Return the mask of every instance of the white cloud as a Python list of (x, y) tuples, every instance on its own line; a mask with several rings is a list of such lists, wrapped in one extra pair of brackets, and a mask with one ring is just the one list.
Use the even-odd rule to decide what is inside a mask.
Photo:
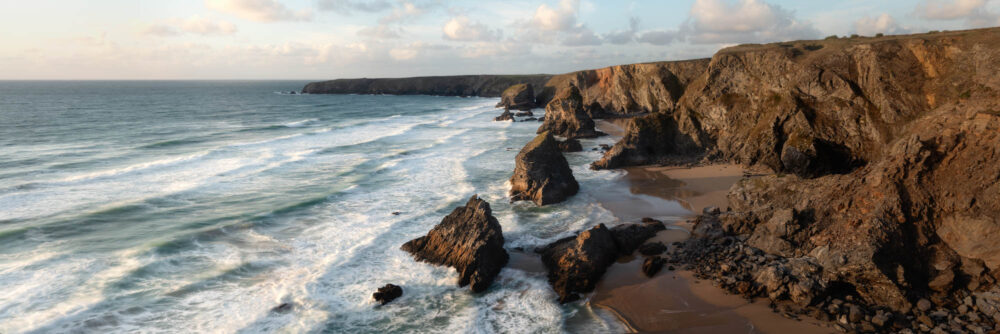
[(727, 0), (696, 0), (690, 11), (689, 23), (682, 29), (692, 43), (703, 43), (708, 44), (731, 43), (771, 42), (775, 41), (817, 37), (821, 34), (810, 23), (797, 20), (792, 13), (778, 6), (770, 4), (762, 0), (739, 0), (735, 3)]
[(861, 35), (870, 36), (880, 33), (889, 34), (904, 34), (909, 32), (909, 30), (900, 26), (889, 14), (885, 13), (875, 18), (865, 17), (860, 19), (854, 23), (854, 32)]
[(294, 21), (307, 21), (312, 19), (312, 12), (306, 10), (300, 11), (294, 11), (275, 0), (206, 0), (206, 6), (214, 10), (231, 14), (247, 20), (259, 22)]
[(636, 32), (638, 28), (639, 23), (639, 19), (636, 17), (631, 17), (629, 20), (629, 29), (621, 31), (616, 31), (605, 34), (602, 36), (602, 40), (612, 44), (620, 45), (629, 43), (635, 41), (636, 37)]
[(388, 53), (391, 58), (398, 61), (409, 61), (430, 52), (450, 49), (450, 47), (442, 45), (429, 44), (421, 42), (415, 42), (408, 45), (398, 47), (390, 49)]
[(599, 45), (603, 43), (603, 40), (599, 37), (591, 30), (585, 27), (581, 27), (571, 32), (566, 33), (562, 41), (562, 45), (571, 46), (580, 46)]
[(946, 20), (963, 19), (982, 11), (988, 0), (932, 0), (930, 1), (925, 1), (916, 8), (923, 18), (938, 20)]
[(434, 6), (434, 3), (426, 4), (427, 3), (419, 4), (410, 1), (401, 1), (399, 5), (393, 8), (392, 12), (378, 20), (381, 24), (405, 22), (415, 19), (427, 13), (429, 8)]
[(566, 31), (576, 28), (577, 12), (579, 4), (579, 0), (561, 0), (557, 8), (550, 7), (546, 4), (540, 5), (536, 10), (531, 20), (532, 25), (544, 31)]
[(233, 23), (226, 21), (216, 21), (209, 19), (196, 16), (186, 19), (170, 19), (163, 22), (155, 23), (148, 26), (141, 32), (146, 35), (163, 36), (169, 36), (178, 35), (182, 33), (187, 33), (201, 35), (231, 35), (237, 31), (236, 27)]
[(501, 31), (491, 29), (484, 24), (477, 21), (473, 21), (464, 16), (457, 16), (448, 21), (443, 28), (443, 38), (455, 41), (495, 41), (500, 39), (501, 35)]
[(354, 12), (366, 12), (371, 13), (383, 11), (391, 7), (391, 4), (385, 0), (319, 0), (318, 7), (320, 10), (337, 12), (343, 14), (350, 14)]
[(918, 5), (916, 9), (916, 13), (923, 18), (933, 20), (965, 20), (967, 26), (973, 28), (986, 27), (1000, 25), (1000, 14), (990, 11), (987, 6), (988, 0), (927, 0)]

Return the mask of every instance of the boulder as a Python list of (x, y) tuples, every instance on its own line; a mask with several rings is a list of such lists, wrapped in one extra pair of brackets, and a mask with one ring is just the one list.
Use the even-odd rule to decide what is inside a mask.
[(474, 194), (465, 206), (457, 208), (437, 225), (425, 236), (409, 241), (400, 248), (410, 253), (419, 261), (454, 267), (459, 273), (458, 285), (462, 287), (471, 284), (472, 292), (480, 292), (486, 290), (508, 261), (509, 257), (503, 246), (504, 240), (500, 224), (493, 215), (489, 204)]
[(527, 117), (534, 116), (533, 111), (532, 113), (529, 109), (528, 111), (521, 111), (514, 114), (514, 116), (521, 117)]
[(579, 140), (575, 139), (567, 139), (567, 140), (559, 142), (558, 146), (559, 146), (560, 151), (565, 152), (579, 152), (583, 150), (582, 145)]
[(495, 118), (494, 117), (494, 121), (514, 121), (514, 116), (509, 110), (505, 110), (501, 115)]
[(403, 292), (402, 288), (396, 285), (392, 284), (387, 284), (384, 286), (379, 288), (373, 295), (374, 300), (382, 305), (384, 305), (392, 301), (401, 296)]
[(623, 255), (628, 255), (632, 253), (643, 243), (647, 240), (653, 237), (660, 231), (665, 230), (665, 226), (661, 221), (654, 221), (637, 224), (625, 224), (616, 226), (611, 229), (614, 238), (619, 248), (619, 253)]
[(663, 253), (667, 250), (667, 246), (660, 242), (653, 242), (647, 243), (641, 245), (638, 249), (641, 255), (647, 256), (651, 256), (658, 255)]
[(555, 242), (540, 250), (542, 259), (548, 271), (548, 278), (551, 285), (558, 295), (561, 303), (570, 302), (579, 299), (578, 293), (584, 293), (592, 291), (609, 266), (613, 264), (618, 256), (618, 247), (612, 232), (603, 223), (574, 237), (566, 238)]
[(556, 135), (568, 138), (593, 138), (604, 134), (597, 131), (593, 120), (585, 109), (582, 102), (582, 98), (578, 89), (574, 86), (571, 86), (559, 92), (552, 101), (546, 105), (546, 110), (545, 119), (542, 125), (538, 128), (537, 133), (550, 132)]
[(512, 185), (510, 191), (511, 201), (529, 200), (534, 201), (539, 206), (561, 202), (578, 192), (579, 186), (573, 175), (568, 163), (561, 153), (557, 142), (551, 134), (545, 132), (537, 136), (522, 149), (516, 158), (516, 168), (510, 181)]
[(645, 259), (642, 265), (642, 272), (648, 277), (652, 277), (662, 269), (666, 262), (666, 260), (659, 256), (653, 256)]
[(507, 108), (517, 110), (529, 110), (535, 107), (535, 95), (533, 87), (530, 83), (522, 83), (513, 85), (504, 90), (501, 96), (501, 101), (495, 106), (498, 108)]

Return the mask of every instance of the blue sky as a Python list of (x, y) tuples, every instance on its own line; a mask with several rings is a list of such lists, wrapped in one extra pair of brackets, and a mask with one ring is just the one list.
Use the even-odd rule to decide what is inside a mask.
[(1000, 0), (889, 0), (879, 1), (707, 0), (613, 1), (579, 0), (508, 1), (384, 0), (187, 0), (158, 1), (114, 0), (64, 1), (42, 0), (29, 1), (0, 0), (0, 79), (317, 79), (351, 77), (386, 77), (488, 73), (558, 73), (625, 63), (710, 57), (717, 49), (730, 45), (853, 34), (872, 35), (880, 32), (890, 34), (1000, 26)]

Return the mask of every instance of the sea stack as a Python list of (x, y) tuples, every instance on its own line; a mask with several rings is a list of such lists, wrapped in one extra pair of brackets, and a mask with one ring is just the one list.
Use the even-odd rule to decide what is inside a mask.
[(595, 124), (593, 120), (584, 108), (582, 95), (576, 86), (571, 86), (559, 91), (556, 95), (546, 106), (545, 122), (538, 128), (537, 133), (542, 133), (548, 131), (555, 135), (570, 138), (593, 138), (603, 134), (595, 130)]
[(535, 107), (535, 95), (533, 87), (530, 83), (523, 83), (519, 84), (515, 84), (504, 90), (501, 96), (501, 102), (496, 105), (496, 108), (504, 108), (516, 110), (529, 110)]
[(454, 267), (459, 273), (458, 286), (463, 287), (470, 284), (472, 292), (481, 292), (486, 290), (509, 260), (509, 256), (503, 247), (504, 241), (500, 224), (493, 215), (489, 204), (474, 194), (465, 206), (457, 208), (447, 216), (425, 236), (411, 240), (403, 245), (401, 249), (410, 253), (419, 261)]
[(544, 131), (525, 146), (516, 157), (516, 168), (510, 181), (512, 185), (510, 191), (511, 201), (530, 200), (540, 206), (562, 202), (579, 191), (579, 185), (574, 177), (567, 161), (560, 151), (558, 143), (550, 133)]

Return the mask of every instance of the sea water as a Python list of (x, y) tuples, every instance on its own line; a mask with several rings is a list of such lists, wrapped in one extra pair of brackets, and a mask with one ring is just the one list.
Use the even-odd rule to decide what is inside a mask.
[[(181, 332), (242, 333), (277, 332), (388, 333), (614, 332), (623, 330), (613, 318), (583, 303), (559, 305), (543, 274), (506, 267), (489, 290), (478, 295), (456, 285), (456, 270), (414, 261), (399, 245), (422, 235), (475, 193), (488, 201), (501, 224), (508, 249), (531, 249), (601, 223), (614, 224), (619, 220), (595, 201), (593, 195), (610, 191), (621, 172), (588, 170), (587, 164), (601, 156), (590, 148), (614, 142), (608, 137), (584, 141), (585, 152), (567, 154), (582, 191), (567, 202), (540, 208), (529, 202), (509, 203), (506, 195), (517, 151), (534, 136), (539, 122), (494, 122), (498, 99), (424, 96), (318, 95), (287, 94), (301, 88), (304, 82), (0, 82), (0, 333), (35, 332)], [(403, 286), (404, 296), (386, 306), (376, 306), (370, 295), (386, 282)]]

